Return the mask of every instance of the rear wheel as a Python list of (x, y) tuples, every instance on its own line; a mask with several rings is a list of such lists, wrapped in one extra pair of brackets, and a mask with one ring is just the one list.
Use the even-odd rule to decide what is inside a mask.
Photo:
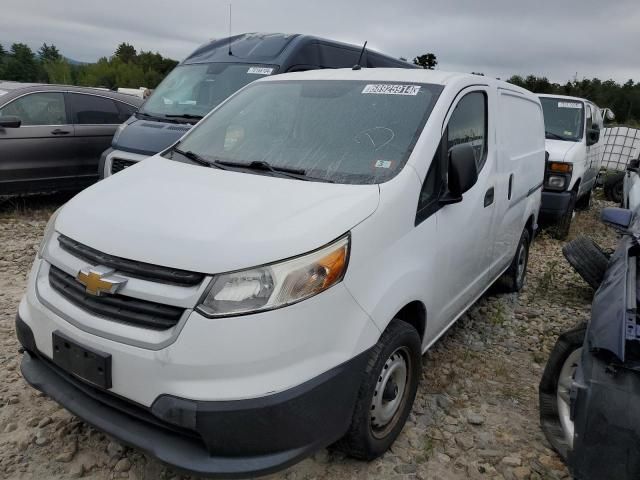
[(574, 432), (574, 424), (570, 414), (571, 401), (570, 392), (576, 371), (579, 365), (586, 332), (586, 323), (563, 334), (559, 337), (552, 351), (544, 371), (539, 388), (539, 402), (541, 427), (548, 440), (561, 457), (566, 460), (573, 446)]
[(571, 196), (567, 210), (557, 222), (555, 226), (551, 229), (551, 233), (554, 239), (563, 240), (568, 236), (570, 229), (571, 223), (573, 218), (576, 201), (576, 192), (571, 192)]
[(501, 276), (499, 283), (503, 290), (510, 293), (520, 291), (524, 285), (526, 277), (526, 272), (528, 261), (530, 242), (530, 236), (529, 232), (526, 228), (522, 233), (515, 255), (507, 271)]
[(365, 374), (360, 387), (358, 398), (349, 430), (345, 436), (335, 444), (336, 448), (353, 457), (364, 460), (372, 460), (383, 454), (395, 440), (401, 431), (411, 410), (419, 382), (421, 367), (421, 342), (418, 333), (410, 324), (394, 318), (371, 351)]

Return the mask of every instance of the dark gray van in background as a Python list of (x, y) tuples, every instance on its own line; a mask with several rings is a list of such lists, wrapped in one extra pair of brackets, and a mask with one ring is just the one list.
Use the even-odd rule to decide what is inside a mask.
[[(136, 162), (161, 151), (173, 144), (198, 121), (229, 96), (249, 83), (267, 75), (289, 72), (328, 68), (349, 68), (357, 64), (363, 47), (307, 35), (271, 33), (267, 34), (249, 33), (213, 41), (200, 47), (178, 65), (159, 85), (138, 112), (123, 124), (115, 133), (111, 147), (102, 154), (99, 167), (99, 176), (103, 178), (120, 171)], [(360, 63), (362, 67), (418, 68), (408, 62), (365, 49)]]

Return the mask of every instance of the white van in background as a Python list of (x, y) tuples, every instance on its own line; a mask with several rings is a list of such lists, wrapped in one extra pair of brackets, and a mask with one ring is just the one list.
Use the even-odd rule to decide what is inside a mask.
[(541, 219), (546, 223), (554, 223), (553, 235), (559, 239), (564, 239), (568, 234), (575, 208), (589, 208), (593, 191), (602, 160), (603, 142), (600, 135), (603, 128), (603, 119), (599, 108), (591, 102), (581, 98), (558, 95), (539, 95), (544, 112), (547, 159), (545, 171), (545, 178), (542, 196)]
[(539, 98), (522, 88), (486, 77), (437, 71), (375, 68), (300, 72), (259, 79), (231, 96), (168, 149), (80, 193), (60, 209), (49, 222), (16, 320), (18, 337), (25, 350), (21, 369), (26, 380), (90, 424), (183, 470), (226, 477), (253, 476), (278, 470), (332, 443), (355, 458), (370, 460), (383, 454), (399, 434), (411, 410), (421, 374), (421, 356), (498, 278), (507, 291), (519, 291), (524, 284), (530, 243), (536, 231), (544, 167), (544, 122)]

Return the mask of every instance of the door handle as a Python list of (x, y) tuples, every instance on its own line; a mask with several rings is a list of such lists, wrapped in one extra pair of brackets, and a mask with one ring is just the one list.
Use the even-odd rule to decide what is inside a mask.
[(510, 200), (512, 195), (512, 191), (514, 175), (512, 172), (509, 177), (508, 188), (508, 200)]
[(66, 135), (71, 133), (70, 131), (64, 130), (58, 128), (52, 131), (51, 134), (56, 135)]
[(486, 207), (492, 204), (494, 200), (494, 187), (490, 187), (487, 191), (484, 198), (484, 207)]

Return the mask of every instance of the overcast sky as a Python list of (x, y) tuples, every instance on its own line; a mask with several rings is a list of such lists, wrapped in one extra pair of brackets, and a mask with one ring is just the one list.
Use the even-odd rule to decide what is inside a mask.
[[(436, 53), (441, 70), (477, 72), (503, 78), (516, 74), (536, 73), (557, 82), (586, 77), (612, 78), (623, 82), (630, 78), (640, 82), (640, 0), (532, 0), (525, 2), (518, 0), (323, 0), (232, 0), (232, 28), (234, 33), (263, 32), (307, 33), (359, 44), (368, 39), (370, 47), (394, 56), (411, 58), (426, 52)], [(104, 2), (81, 0), (21, 0), (4, 6), (0, 19), (0, 42), (7, 48), (11, 42), (23, 42), (36, 49), (44, 42), (55, 44), (65, 56), (88, 63), (112, 54), (118, 43), (125, 41), (139, 49), (156, 51), (175, 59), (181, 59), (206, 40), (228, 36), (228, 1), (204, 0), (111, 0)]]

